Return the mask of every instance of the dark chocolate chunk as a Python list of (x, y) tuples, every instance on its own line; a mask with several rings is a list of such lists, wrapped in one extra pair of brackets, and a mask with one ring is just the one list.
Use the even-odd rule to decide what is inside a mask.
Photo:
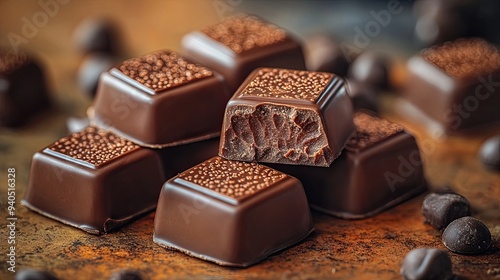
[(81, 22), (76, 28), (74, 32), (74, 40), (77, 47), (83, 54), (86, 54), (98, 52), (112, 54), (119, 54), (121, 50), (122, 41), (119, 29), (115, 23), (109, 19), (99, 18), (90, 18)]
[(389, 59), (385, 56), (381, 54), (374, 52), (367, 51), (359, 55), (350, 66), (348, 75), (350, 79), (358, 81), (366, 86), (381, 89), (387, 89), (390, 83), (389, 79), (390, 69), (390, 63)]
[(302, 165), (327, 166), (338, 156), (344, 147), (346, 142), (354, 130), (352, 118), (352, 103), (348, 96), (343, 79), (333, 74), (300, 70), (261, 68), (256, 70), (249, 76), (227, 104), (222, 131), (219, 155), (228, 159), (235, 160)]
[(305, 50), (306, 66), (309, 71), (328, 72), (334, 73), (342, 77), (345, 77), (348, 71), (350, 58), (345, 56), (341, 49), (338, 41), (331, 36), (323, 35), (319, 35), (314, 37), (313, 37), (306, 41)]
[(37, 62), (25, 52), (20, 51), (16, 53), (9, 51), (0, 49), (0, 126), (13, 127), (17, 127), (25, 124), (50, 106), (50, 102), (43, 71), (38, 62)]
[(475, 218), (468, 216), (466, 217), (458, 218), (449, 224), (444, 231), (442, 237), (443, 244), (451, 251), (461, 254), (477, 254), (485, 251), (491, 246), (491, 234), (489, 230), (482, 222)]
[(187, 58), (206, 66), (218, 72), (224, 76), (229, 87), (229, 91), (233, 93), (253, 70), (260, 67), (269, 67), (299, 69), (305, 69), (305, 65), (301, 45), (284, 30), (276, 26), (266, 22), (254, 16), (240, 15), (229, 18), (222, 22), (185, 35), (182, 40), (183, 53)]
[(456, 219), (462, 217), (471, 215), (470, 205), (467, 199), (459, 194), (447, 193), (443, 194), (431, 193), (425, 197), (422, 207), (422, 212), (425, 218), (425, 222), (439, 230), (443, 229), (450, 223)]
[(480, 159), (485, 166), (491, 169), (499, 171), (500, 169), (500, 135), (489, 138), (481, 146), (479, 153)]
[(141, 274), (137, 271), (131, 270), (121, 270), (112, 274), (112, 276), (108, 279), (111, 280), (142, 280)]
[(347, 80), (348, 91), (348, 95), (349, 95), (352, 101), (353, 107), (355, 110), (362, 109), (366, 109), (371, 111), (378, 112), (379, 110), (379, 102), (378, 98), (380, 90), (370, 86), (364, 84), (358, 81), (354, 80)]
[(15, 280), (58, 280), (58, 278), (51, 273), (46, 271), (33, 269), (23, 269), (21, 270), (15, 274)]
[(500, 111), (498, 107), (500, 103), (500, 95), (495, 92), (498, 86), (496, 81), (500, 80), (500, 53), (496, 47), (480, 39), (462, 39), (425, 50), (421, 54), (410, 59), (408, 63), (409, 75), (407, 89), (401, 94), (410, 101), (423, 116), (418, 119), (426, 118), (445, 133), (451, 133), (500, 121)]
[(358, 131), (350, 140), (340, 156), (327, 168), (278, 164), (269, 165), (273, 168), (298, 178), (304, 186), (310, 205), (314, 209), (327, 214), (346, 219), (358, 219), (373, 216), (422, 192), (426, 189), (420, 155), (415, 138), (411, 135), (405, 132), (402, 126), (377, 117), (374, 113), (363, 111), (354, 113), (354, 122)]
[(81, 90), (91, 98), (95, 96), (97, 89), (99, 78), (102, 73), (112, 68), (116, 62), (116, 59), (109, 55), (104, 53), (93, 53), (86, 56), (84, 60), (80, 66), (77, 74), (78, 84)]
[(452, 262), (447, 252), (433, 248), (419, 248), (412, 250), (406, 255), (401, 268), (401, 274), (405, 280), (446, 280), (451, 279), (452, 273)]
[(225, 106), (230, 97), (222, 77), (218, 74), (200, 65), (189, 62), (175, 52), (164, 50), (127, 60), (120, 65), (102, 74), (94, 104), (94, 114), (91, 118), (95, 124), (141, 145), (155, 148), (171, 146), (193, 142), (218, 136), (220, 132)]
[(311, 215), (301, 183), (296, 179), (273, 169), (254, 163), (231, 161), (218, 157), (214, 157), (167, 181), (161, 192), (155, 217), (154, 234), (153, 240), (160, 246), (179, 250), (189, 255), (222, 265), (244, 267), (251, 265), (266, 258), (271, 254), (297, 243), (309, 235), (314, 230)]
[(160, 190), (165, 178), (161, 166), (160, 159), (154, 151), (140, 147), (129, 141), (112, 134), (93, 127), (89, 127), (82, 131), (63, 138), (37, 153), (33, 157), (28, 187), (22, 202), (25, 206), (36, 212), (93, 234), (108, 232), (138, 217), (147, 213), (155, 208)]

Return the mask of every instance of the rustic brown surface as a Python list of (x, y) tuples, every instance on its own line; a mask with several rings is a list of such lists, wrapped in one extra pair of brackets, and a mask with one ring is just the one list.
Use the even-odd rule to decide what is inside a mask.
[[(113, 233), (101, 236), (94, 236), (33, 213), (20, 205), (28, 179), (29, 165), (33, 153), (65, 135), (65, 118), (69, 115), (83, 115), (89, 103), (77, 90), (74, 83), (74, 73), (81, 59), (71, 45), (69, 38), (74, 25), (87, 16), (96, 13), (91, 10), (101, 2), (75, 2), (70, 1), (24, 46), (39, 54), (48, 69), (52, 88), (58, 100), (56, 108), (28, 127), (16, 130), (0, 129), (0, 192), (1, 246), (0, 279), (10, 279), (14, 276), (6, 270), (6, 203), (7, 167), (16, 167), (17, 201), (16, 207), (17, 223), (17, 269), (29, 267), (52, 271), (62, 279), (106, 279), (112, 272), (124, 268), (137, 269), (148, 279), (178, 278), (211, 276), (215, 279), (277, 278), (292, 279), (400, 279), (399, 268), (404, 255), (411, 249), (419, 247), (434, 247), (445, 249), (440, 240), (440, 233), (424, 223), (420, 211), (423, 195), (370, 219), (355, 221), (345, 221), (314, 212), (316, 231), (303, 242), (247, 269), (225, 268), (161, 248), (152, 242), (153, 213)], [(455, 273), (473, 279), (500, 278), (500, 174), (485, 170), (475, 155), (480, 144), (489, 134), (500, 133), (500, 127), (467, 137), (453, 137), (446, 139), (433, 139), (420, 127), (403, 122), (417, 136), (424, 155), (426, 176), (433, 188), (450, 186), (470, 200), (474, 210), (474, 216), (482, 220), (491, 230), (495, 245), (483, 255), (465, 256), (451, 253)], [(211, 1), (193, 1), (188, 5), (183, 1), (168, 1), (147, 6), (143, 1), (130, 5), (118, 4), (113, 1), (104, 1), (105, 7), (98, 14), (108, 14), (123, 25), (130, 54), (136, 55), (163, 48), (179, 49), (179, 38), (187, 32), (218, 20)], [(22, 16), (31, 16), (41, 8), (35, 2), (1, 1), (0, 6), (0, 44), (8, 45), (5, 34), (12, 32), (21, 33)], [(387, 97), (384, 102), (385, 114), (392, 120), (402, 121), (399, 115), (391, 113), (395, 98)], [(192, 9), (195, 16), (187, 17), (187, 9)], [(155, 27), (150, 31), (144, 32), (150, 25)], [(405, 73), (398, 73), (399, 80)]]

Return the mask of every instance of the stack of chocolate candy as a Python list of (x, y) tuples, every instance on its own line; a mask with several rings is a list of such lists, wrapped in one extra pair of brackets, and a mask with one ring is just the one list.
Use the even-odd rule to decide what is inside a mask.
[(94, 106), (89, 112), (93, 126), (61, 139), (36, 154), (33, 159), (30, 181), (23, 203), (32, 210), (95, 234), (107, 232), (153, 209), (158, 201), (153, 241), (164, 247), (176, 249), (191, 255), (223, 265), (246, 267), (302, 240), (312, 232), (313, 225), (309, 206), (326, 213), (345, 218), (362, 218), (371, 216), (423, 190), (423, 176), (419, 151), (414, 138), (398, 125), (382, 119), (367, 111), (353, 113), (352, 104), (343, 79), (333, 73), (305, 71), (301, 45), (282, 29), (251, 16), (239, 16), (185, 36), (183, 43), (185, 56), (171, 50), (162, 50), (125, 61), (101, 75)]

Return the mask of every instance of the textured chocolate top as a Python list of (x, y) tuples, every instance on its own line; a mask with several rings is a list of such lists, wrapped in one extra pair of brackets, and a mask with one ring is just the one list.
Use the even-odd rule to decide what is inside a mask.
[(357, 149), (363, 149), (369, 147), (403, 131), (405, 129), (400, 125), (364, 112), (356, 112), (354, 115), (354, 121), (356, 128), (356, 135), (351, 138), (347, 144), (348, 148)]
[(130, 59), (123, 62), (118, 68), (122, 72), (129, 77), (137, 81), (143, 85), (151, 89), (156, 93), (204, 78), (212, 76), (212, 72), (204, 67), (187, 61), (175, 52), (165, 50), (155, 52), (139, 57)]
[(263, 47), (277, 43), (286, 39), (286, 32), (274, 25), (264, 22), (256, 17), (246, 15), (244, 16), (234, 16), (220, 23), (204, 28), (201, 31), (211, 38), (225, 45), (238, 54), (248, 51), (257, 47)]
[(328, 73), (304, 71), (305, 70), (272, 69), (270, 68), (261, 68), (254, 78), (241, 92), (238, 96), (248, 96), (269, 97), (289, 99), (294, 99), (307, 100), (314, 103), (325, 89), (332, 79), (333, 75)]
[(10, 51), (0, 51), (0, 75), (4, 75), (10, 73), (24, 65), (29, 61), (29, 57), (26, 53), (22, 52), (15, 53)]
[(47, 148), (53, 151), (68, 156), (72, 158), (86, 162), (96, 167), (99, 167), (129, 152), (139, 149), (139, 146), (129, 141), (119, 137), (113, 134), (94, 127), (87, 127), (84, 131), (74, 133), (57, 141)]
[(422, 52), (422, 56), (428, 61), (434, 64), (451, 76), (456, 78), (463, 79), (475, 78), (479, 76), (491, 73), (500, 70), (500, 55), (499, 51), (496, 47), (481, 39), (460, 39), (455, 41), (442, 44), (444, 45), (437, 46), (427, 49)]
[(271, 186), (286, 177), (287, 175), (275, 170), (259, 164), (236, 161), (232, 161), (216, 156), (178, 175), (179, 178), (197, 185), (203, 187), (232, 198), (239, 199), (243, 199)]

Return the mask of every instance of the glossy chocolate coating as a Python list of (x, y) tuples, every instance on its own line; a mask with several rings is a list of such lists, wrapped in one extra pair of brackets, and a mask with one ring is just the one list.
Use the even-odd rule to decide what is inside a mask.
[(43, 71), (38, 63), (31, 57), (27, 53), (20, 51), (16, 53), (9, 51), (0, 49), (0, 126), (13, 127), (17, 127), (25, 124), (31, 119), (39, 113), (47, 109), (50, 105), (49, 96), (47, 90)]
[(485, 141), (481, 146), (479, 153), (479, 157), (483, 164), (490, 169), (500, 171), (500, 135), (489, 138)]
[(452, 273), (452, 262), (447, 252), (433, 248), (418, 248), (411, 251), (406, 255), (401, 268), (401, 274), (405, 280), (447, 280), (451, 279)]
[(108, 54), (102, 53), (93, 53), (86, 56), (84, 60), (78, 69), (77, 78), (78, 85), (83, 92), (92, 99), (96, 93), (100, 75), (104, 72), (112, 68), (116, 62), (115, 58)]
[(431, 193), (425, 197), (422, 207), (422, 212), (425, 218), (425, 222), (429, 224), (438, 230), (443, 229), (454, 220), (461, 217), (468, 216), (471, 214), (470, 205), (467, 199), (461, 195), (450, 193), (439, 194), (435, 193)]
[(451, 133), (500, 121), (500, 111), (498, 107), (500, 103), (500, 94), (498, 94), (500, 77), (500, 54), (496, 48), (484, 41), (477, 39), (461, 39), (428, 49), (409, 60), (408, 65), (409, 75), (407, 88), (403, 92), (403, 96), (408, 100), (423, 114), (435, 122), (444, 133)]
[(28, 187), (22, 202), (25, 206), (36, 212), (93, 234), (108, 232), (155, 208), (159, 192), (165, 178), (161, 169), (161, 161), (154, 151), (140, 147), (127, 140), (93, 127), (89, 127), (83, 131), (61, 139), (33, 156)]
[(140, 145), (157, 148), (178, 145), (215, 137), (219, 135), (225, 106), (230, 97), (220, 75), (202, 66), (189, 62), (174, 52), (165, 50), (156, 52), (126, 61), (101, 75), (97, 94), (94, 104), (94, 115), (90, 117), (97, 126), (103, 127)]
[(412, 197), (425, 190), (422, 166), (418, 147), (413, 136), (405, 132), (402, 126), (377, 117), (371, 111), (355, 112), (354, 121), (357, 128), (357, 134), (351, 138), (341, 155), (327, 168), (272, 164), (271, 167), (298, 178), (304, 186), (310, 204), (312, 208), (321, 212), (345, 219), (358, 219), (373, 216), (382, 211)]
[(352, 104), (347, 92), (343, 79), (334, 74), (299, 70), (258, 68), (249, 76), (227, 104), (222, 130), (219, 155), (228, 159), (235, 160), (302, 165), (327, 166), (339, 155), (348, 139), (354, 130), (352, 118)]
[(182, 40), (183, 53), (188, 59), (206, 66), (222, 74), (225, 78), (231, 93), (233, 93), (253, 70), (260, 67), (269, 67), (299, 69), (305, 69), (305, 64), (301, 47), (299, 43), (282, 29), (253, 16), (242, 15), (229, 18), (222, 22), (185, 35)]
[(459, 218), (449, 224), (444, 231), (442, 237), (443, 244), (450, 250), (456, 253), (465, 254), (477, 254), (485, 251), (491, 246), (491, 234), (489, 230), (482, 222), (475, 218), (469, 216), (465, 217)]
[(88, 18), (80, 23), (76, 28), (73, 35), (75, 44), (81, 53), (86, 54), (95, 53), (97, 52), (115, 55), (120, 53), (122, 41), (119, 29), (115, 23), (109, 19), (99, 18)]
[(162, 160), (164, 172), (167, 179), (173, 177), (186, 170), (204, 161), (217, 155), (219, 146), (219, 138), (213, 138), (196, 142), (155, 150)]
[(346, 77), (349, 67), (349, 62), (351, 58), (346, 57), (342, 51), (339, 42), (331, 36), (323, 35), (318, 35), (307, 40), (305, 47), (306, 50), (305, 55), (307, 68), (309, 71), (328, 72), (334, 73), (342, 77)]
[(301, 183), (296, 179), (273, 169), (254, 163), (249, 163), (226, 160), (220, 157), (214, 157), (167, 181), (161, 192), (155, 217), (154, 242), (164, 247), (176, 249), (195, 257), (214, 262), (220, 265), (246, 267), (262, 260), (272, 254), (304, 239), (313, 229), (312, 219)]

